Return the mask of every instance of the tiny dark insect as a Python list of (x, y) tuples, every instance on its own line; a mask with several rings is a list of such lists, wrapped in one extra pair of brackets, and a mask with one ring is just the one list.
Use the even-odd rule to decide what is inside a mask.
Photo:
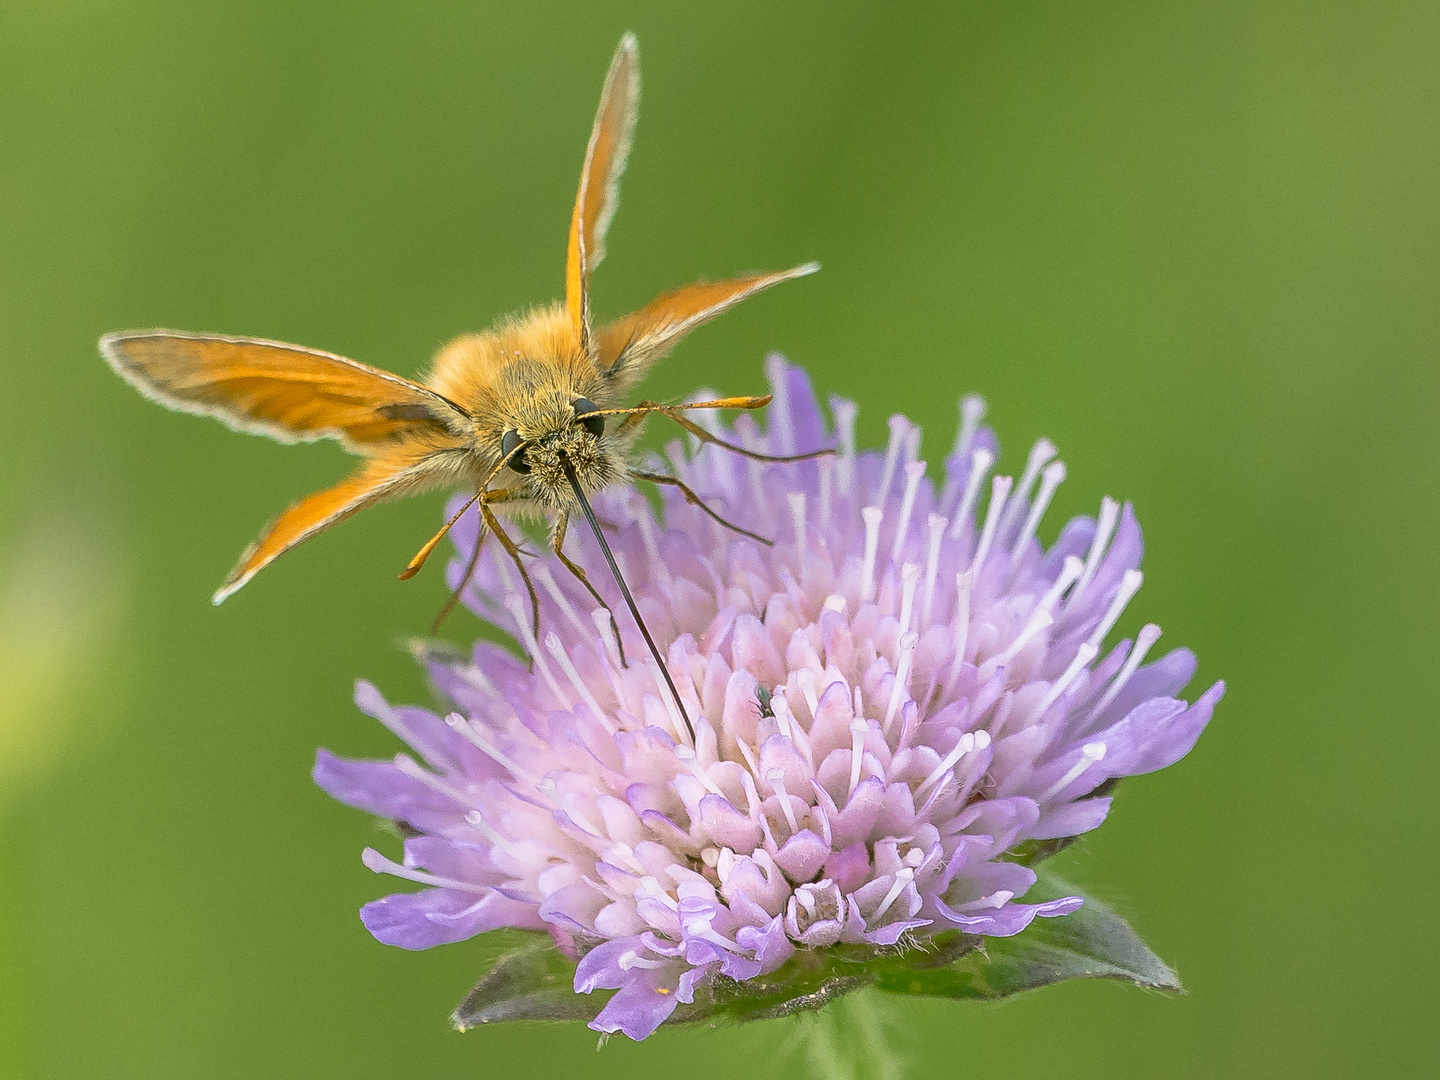
[(773, 691), (762, 685), (757, 685), (755, 693), (760, 710), (760, 717), (765, 718), (774, 718), (775, 714), (772, 708)]

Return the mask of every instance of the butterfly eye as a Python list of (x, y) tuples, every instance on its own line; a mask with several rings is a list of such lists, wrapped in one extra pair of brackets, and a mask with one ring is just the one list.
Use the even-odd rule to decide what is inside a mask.
[(604, 433), (604, 417), (600, 415), (591, 415), (598, 412), (598, 408), (588, 399), (581, 397), (572, 402), (576, 418), (592, 436), (598, 438)]
[[(532, 471), (525, 457), (525, 451), (521, 448), (517, 454), (516, 449), (522, 446), (522, 441), (515, 430), (507, 430), (502, 434), (501, 445), (502, 456), (508, 457), (508, 466), (517, 473), (526, 474)], [(510, 456), (513, 452), (514, 456)]]

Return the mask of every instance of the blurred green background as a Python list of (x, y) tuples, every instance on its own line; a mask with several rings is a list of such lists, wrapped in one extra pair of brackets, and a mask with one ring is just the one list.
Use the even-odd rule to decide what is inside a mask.
[(448, 1031), (445, 1017), (480, 969), (472, 943), (411, 955), (370, 940), (354, 911), (388, 887), (359, 864), (375, 825), (314, 789), (307, 775), (318, 744), (352, 755), (392, 754), (396, 744), (348, 702), (353, 678), (371, 677), (395, 700), (426, 694), (400, 639), (423, 629), (444, 595), (439, 573), (400, 585), (394, 574), (439, 521), (440, 497), (377, 509), (289, 555), (218, 611), (208, 595), (267, 517), (345, 468), (334, 446), (283, 448), (145, 403), (97, 359), (102, 331), (157, 325), (293, 339), (412, 374), (447, 337), (559, 292), (570, 203), (603, 72), (622, 30), (638, 32), (646, 87), (638, 140), (594, 301), (610, 317), (690, 278), (820, 259), (824, 273), (751, 302), (690, 339), (645, 390), (755, 392), (769, 348), (807, 364), (822, 391), (856, 396), (869, 443), (897, 410), (925, 424), (930, 455), (948, 448), (959, 394), (984, 392), (1012, 470), (1040, 434), (1057, 442), (1071, 470), (1043, 534), (1108, 493), (1135, 501), (1147, 537), (1146, 586), (1130, 610), (1202, 658), (1194, 693), (1221, 676), (1232, 688), (1197, 750), (1175, 769), (1123, 785), (1110, 822), (1064, 861), (1064, 870), (1125, 912), (1188, 984), (1178, 1000), (1111, 984), (1068, 984), (997, 1007), (904, 1002), (891, 1038), (916, 1075), (1297, 1076), (1417, 1075), (1437, 1060), (1436, 824), (1440, 346), (1440, 6), (1431, 3), (1027, 4), (611, 3), (442, 4), (49, 0), (0, 6), (0, 963), (0, 1075), (47, 1077), (727, 1076), (801, 1071), (793, 1024), (661, 1034), (639, 1047), (576, 1028)]

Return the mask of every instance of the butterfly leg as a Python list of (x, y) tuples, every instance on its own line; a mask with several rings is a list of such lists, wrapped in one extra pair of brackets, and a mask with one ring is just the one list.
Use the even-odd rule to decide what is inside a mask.
[(532, 614), (532, 630), (538, 642), (539, 624), (538, 597), (531, 578), (523, 564), (520, 550), (490, 509), (490, 505), (524, 497), (517, 489), (498, 489), (484, 493), (478, 502), (485, 524), (496, 537), (517, 569), (528, 593)]
[(767, 546), (773, 546), (774, 541), (736, 525), (723, 517), (708, 505), (687, 485), (677, 477), (640, 470), (631, 469), (631, 476), (658, 484), (665, 484), (678, 488), (689, 503), (697, 507), (723, 527), (752, 539)]
[(472, 551), (460, 580), (433, 621), (430, 630), (430, 634), (433, 638), (438, 635), (441, 626), (455, 607), (474, 574), (485, 535), (485, 525), (482, 518)]
[(584, 569), (563, 553), (563, 545), (568, 529), (568, 513), (562, 510), (559, 515), (551, 539), (551, 550), (576, 579), (583, 585), (598, 604), (603, 607), (608, 614), (622, 665), (628, 668), (617, 622), (612, 609), (589, 580)]
[[(643, 400), (635, 409), (663, 414), (692, 434), (703, 443), (710, 443), (754, 460), (773, 463), (788, 463), (808, 460), (837, 452), (833, 447), (796, 455), (768, 455), (757, 452), (719, 438), (683, 415), (684, 410), (698, 408), (717, 408), (758, 409), (769, 403), (769, 396), (754, 398), (732, 398), (686, 405), (668, 405)], [(617, 431), (623, 431), (628, 423), (628, 419)]]

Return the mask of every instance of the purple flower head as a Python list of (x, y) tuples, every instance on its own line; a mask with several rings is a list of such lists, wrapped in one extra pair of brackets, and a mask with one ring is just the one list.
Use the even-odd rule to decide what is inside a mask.
[[(1047, 440), (1034, 446), (1019, 477), (990, 476), (997, 449), (978, 398), (962, 402), (962, 423), (938, 484), (918, 454), (920, 429), (895, 415), (884, 452), (856, 452), (854, 402), (832, 399), (827, 426), (804, 371), (772, 357), (768, 432), (746, 415), (718, 433), (765, 454), (795, 454), (839, 443), (838, 454), (789, 465), (765, 465), (715, 448), (668, 447), (668, 468), (734, 524), (775, 539), (770, 548), (729, 531), (667, 487), (660, 517), (637, 491), (614, 487), (594, 499), (612, 546), (695, 724), (694, 743), (636, 630), (613, 593), (627, 668), (605, 612), (550, 558), (530, 561), (542, 603), (538, 641), (513, 567), (493, 543), (463, 598), (476, 613), (513, 631), (531, 664), (490, 643), (476, 644), (470, 663), (428, 659), (429, 673), (454, 710), (443, 718), (421, 708), (391, 706), (363, 682), (356, 701), (415, 750), (384, 762), (350, 762), (320, 751), (314, 779), (336, 799), (409, 826), (401, 864), (367, 849), (365, 865), (423, 885), (367, 904), (360, 916), (380, 941), (417, 950), (503, 927), (543, 929), (576, 961), (574, 991), (617, 990), (590, 1026), (641, 1040), (716, 978), (741, 982), (774, 972), (800, 951), (844, 945), (890, 950), (948, 931), (1003, 938), (1080, 907), (1080, 897), (1025, 903), (1036, 873), (1006, 853), (1090, 831), (1106, 818), (1112, 780), (1169, 766), (1190, 750), (1224, 690), (1218, 682), (1191, 705), (1176, 697), (1196, 668), (1185, 649), (1145, 662), (1160, 633), (1153, 624), (1106, 650), (1106, 637), (1140, 586), (1141, 534), (1130, 507), (1103, 500), (1097, 517), (1071, 520), (1047, 550), (1036, 531), (1065, 470)], [(449, 582), (457, 586), (478, 530), (473, 511), (458, 525)], [(593, 540), (571, 529), (570, 554), (588, 568), (603, 566)]]

